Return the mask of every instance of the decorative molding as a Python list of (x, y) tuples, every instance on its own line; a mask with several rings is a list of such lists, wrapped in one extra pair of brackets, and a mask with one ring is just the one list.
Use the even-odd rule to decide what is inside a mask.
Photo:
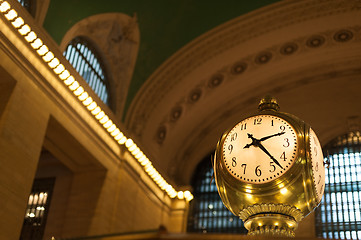
[[(188, 184), (190, 178), (183, 173), (188, 173), (195, 169), (197, 162), (194, 162), (195, 159), (194, 154), (199, 152), (203, 149), (204, 154), (208, 153), (213, 150), (211, 144), (206, 150), (199, 139), (206, 139), (214, 129), (217, 129), (225, 123), (231, 116), (235, 116), (235, 113), (242, 113), (246, 114), (250, 112), (249, 106), (257, 106), (258, 101), (261, 100), (256, 96), (263, 96), (266, 94), (270, 94), (276, 96), (282, 92), (286, 92), (302, 88), (308, 85), (320, 83), (335, 79), (346, 79), (352, 77), (359, 78), (361, 75), (361, 60), (357, 59), (334, 63), (342, 65), (341, 69), (334, 69), (333, 65), (328, 65), (321, 69), (317, 65), (309, 69), (308, 74), (301, 75), (298, 73), (305, 72), (302, 68), (296, 72), (288, 73), (283, 76), (279, 75), (269, 80), (275, 84), (266, 92), (256, 85), (253, 89), (247, 89), (253, 93), (240, 99), (239, 96), (235, 96), (227, 101), (225, 105), (211, 110), (215, 113), (210, 120), (210, 118), (206, 116), (207, 122), (204, 122), (201, 127), (194, 129), (187, 139), (187, 142), (183, 144), (174, 154), (174, 158), (172, 161), (177, 163), (176, 168), (178, 169), (178, 173), (173, 176), (179, 183)], [(344, 133), (345, 126), (341, 125), (340, 126), (336, 126), (331, 130), (335, 131), (331, 137), (331, 139), (340, 134)], [(292, 82), (287, 82), (287, 79), (292, 75), (297, 76)], [(213, 141), (213, 147), (215, 147), (216, 141)], [(327, 139), (323, 142), (325, 143), (330, 139)], [(328, 69), (333, 69), (330, 73)], [(222, 135), (218, 134), (218, 138)], [(189, 159), (189, 161), (185, 161), (185, 159)]]
[(238, 216), (245, 222), (248, 218), (257, 214), (264, 213), (278, 213), (293, 217), (296, 221), (296, 222), (300, 222), (303, 218), (303, 215), (301, 211), (295, 207), (287, 204), (285, 204), (263, 203), (265, 204), (255, 204), (251, 206), (248, 206), (241, 211), (240, 212)]
[[(289, 42), (279, 44), (271, 47), (259, 53), (248, 56), (224, 67), (228, 71), (224, 73), (224, 69), (216, 71), (211, 78), (201, 80), (197, 88), (193, 89), (189, 94), (178, 99), (177, 108), (187, 110), (187, 104), (194, 104), (198, 102), (204, 92), (213, 90), (221, 84), (221, 83), (233, 80), (232, 75), (239, 75), (247, 71), (259, 71), (259, 68), (271, 61), (279, 61), (291, 55), (304, 54), (308, 52), (319, 48), (325, 45), (329, 48), (361, 39), (361, 26), (355, 26), (348, 29), (335, 30), (323, 32), (316, 35), (307, 36), (296, 39)], [(162, 128), (166, 128), (165, 126), (174, 121), (166, 116), (163, 116)], [(160, 145), (165, 139), (165, 135), (162, 135), (162, 141), (157, 141)], [(272, 92), (278, 92), (282, 89), (278, 88)], [(177, 120), (181, 117), (179, 113)], [(358, 39), (353, 39), (355, 35)], [(171, 130), (169, 127), (167, 131)], [(188, 99), (185, 102), (184, 99)]]
[[(268, 33), (282, 28), (311, 20), (334, 15), (361, 10), (361, 2), (357, 0), (347, 0), (317, 1), (312, 0), (302, 1), (294, 1), (286, 1), (270, 5), (230, 21), (221, 25), (199, 37), (183, 48), (171, 57), (161, 66), (155, 71), (143, 86), (133, 101), (126, 117), (126, 125), (138, 135), (141, 135), (142, 129), (146, 120), (165, 96), (169, 92), (175, 87), (192, 71), (211, 59), (236, 46), (245, 43)], [(309, 38), (307, 44), (310, 48), (319, 47), (325, 43), (321, 35), (315, 35)], [(267, 54), (260, 55), (257, 59), (257, 63), (264, 63), (270, 61), (274, 58), (271, 52), (267, 51)], [(293, 47), (283, 48), (283, 55), (287, 50), (291, 53), (298, 51), (294, 44)]]

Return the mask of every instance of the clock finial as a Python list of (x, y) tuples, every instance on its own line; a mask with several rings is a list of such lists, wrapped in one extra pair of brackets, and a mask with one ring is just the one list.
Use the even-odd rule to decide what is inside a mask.
[(276, 99), (270, 95), (267, 95), (261, 99), (259, 104), (258, 108), (260, 111), (267, 110), (271, 110), (278, 111), (280, 107), (278, 104)]

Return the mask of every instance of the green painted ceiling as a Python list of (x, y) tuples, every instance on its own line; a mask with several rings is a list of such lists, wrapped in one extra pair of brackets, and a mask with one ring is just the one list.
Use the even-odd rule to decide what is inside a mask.
[(182, 47), (200, 35), (225, 22), (239, 16), (256, 9), (273, 3), (280, 0), (222, 0), (122, 0), (104, 0), (100, 1), (90, 0), (51, 0), (47, 15), (43, 26), (59, 45), (67, 31), (77, 22), (89, 16), (101, 13), (114, 12), (120, 12), (132, 16), (136, 13), (140, 31), (140, 47), (134, 72), (127, 98), (125, 109), (128, 109), (131, 102), (142, 85), (151, 74), (169, 57)]

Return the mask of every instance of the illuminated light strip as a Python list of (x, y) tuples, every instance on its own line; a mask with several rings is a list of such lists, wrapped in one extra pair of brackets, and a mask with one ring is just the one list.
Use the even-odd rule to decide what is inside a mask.
[(120, 133), (120, 131), (117, 127), (114, 131), (112, 131), (111, 135), (114, 137)]
[(24, 24), (24, 20), (20, 17), (19, 17), (15, 19), (16, 20), (12, 22), (12, 25), (16, 28), (18, 28)]
[(65, 68), (63, 64), (59, 64), (55, 69), (54, 67), (54, 71), (57, 75), (61, 75), (59, 74), (62, 73), (65, 69)]
[(114, 124), (113, 124), (106, 130), (110, 133), (111, 133), (117, 129), (116, 125)]
[(70, 76), (64, 80), (64, 84), (68, 86), (74, 82), (75, 80), (73, 76)]
[(46, 45), (42, 45), (37, 51), (38, 55), (42, 56), (48, 52), (49, 50), (47, 46)]
[(108, 120), (107, 122), (103, 124), (104, 128), (106, 128), (108, 130), (113, 124), (112, 120)]
[(76, 90), (72, 93), (76, 96), (79, 96), (80, 95), (84, 92), (84, 88), (80, 86), (81, 87), (76, 88)]
[(89, 97), (89, 94), (88, 93), (84, 91), (78, 98), (79, 100), (83, 102), (83, 101)]
[(59, 78), (79, 100), (94, 117), (107, 130), (111, 137), (121, 145), (125, 145), (128, 150), (144, 169), (144, 170), (149, 176), (158, 186), (162, 190), (166, 192), (171, 198), (185, 199), (190, 202), (193, 198), (193, 195), (188, 191), (176, 191), (161, 175), (153, 166), (149, 159), (134, 142), (131, 138), (127, 138), (89, 95), (74, 77), (70, 73), (60, 61), (49, 49), (25, 21), (20, 17), (15, 9), (12, 9), (10, 4), (6, 1), (0, 0), (0, 11), (16, 30), (18, 31), (41, 58), (54, 72)]
[(37, 40), (37, 34), (36, 36), (35, 32), (32, 31), (25, 36), (25, 40), (28, 42), (33, 42), (36, 38)]
[(97, 106), (96, 102), (91, 102), (87, 107), (87, 108), (89, 111), (93, 111)]
[(62, 80), (66, 80), (70, 75), (69, 71), (67, 70), (64, 71), (59, 75), (59, 78)]
[(99, 119), (99, 121), (101, 124), (105, 124), (109, 119), (110, 118), (106, 115), (103, 116), (103, 117)]
[(53, 53), (49, 51), (49, 52), (46, 53), (44, 57), (43, 55), (43, 59), (46, 63), (47, 62), (51, 61), (54, 57), (54, 54)]
[(91, 103), (95, 103), (91, 97), (86, 98), (83, 102), (83, 105), (86, 106), (90, 105)]
[(5, 14), (5, 16), (9, 21), (13, 20), (18, 16), (17, 12), (13, 9), (9, 10), (11, 11), (7, 11), (9, 12)]
[(31, 31), (30, 27), (26, 24), (24, 25), (20, 28), (19, 27), (18, 31), (21, 35), (25, 35), (29, 33)]
[(34, 41), (31, 45), (35, 50), (36, 48), (36, 50), (42, 46), (43, 46), (43, 43), (41, 39), (38, 38), (35, 40)]
[(80, 86), (78, 82), (77, 81), (73, 81), (73, 83), (67, 87), (69, 88), (69, 89), (73, 91), (75, 90)]
[(49, 67), (51, 67), (53, 69), (57, 67), (60, 63), (59, 59), (58, 58), (54, 58), (48, 63)]
[(97, 114), (96, 114), (95, 118), (99, 120), (103, 118), (105, 115), (106, 114), (102, 111), (101, 110), (98, 106), (97, 109), (98, 109), (101, 111)]
[(11, 7), (9, 3), (6, 1), (5, 1), (1, 3), (0, 8), (0, 12), (4, 13), (8, 11)]
[[(121, 132), (119, 132), (115, 137), (114, 135), (114, 139), (117, 141), (118, 141), (124, 137), (124, 134)], [(123, 145), (125, 143), (124, 141)]]

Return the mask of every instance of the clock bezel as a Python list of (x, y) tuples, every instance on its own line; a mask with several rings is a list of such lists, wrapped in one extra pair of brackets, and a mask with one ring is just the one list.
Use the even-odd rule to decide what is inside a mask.
[[(240, 191), (248, 192), (252, 192), (252, 194), (256, 194), (260, 191), (264, 192), (270, 190), (268, 191), (279, 190), (283, 186), (287, 185), (300, 174), (302, 167), (303, 169), (302, 157), (305, 158), (305, 152), (301, 150), (305, 148), (305, 143), (302, 137), (304, 134), (304, 126), (303, 122), (299, 121), (294, 121), (295, 117), (289, 114), (281, 112), (270, 110), (266, 110), (250, 115), (244, 118), (240, 121), (235, 124), (224, 133), (221, 138), (217, 145), (215, 156), (218, 159), (215, 164), (220, 164), (220, 171), (215, 174), (222, 174), (224, 181), (234, 188)], [(259, 116), (261, 115), (270, 115), (281, 119), (287, 122), (291, 126), (292, 126), (296, 134), (297, 142), (297, 148), (296, 153), (294, 158), (294, 162), (290, 168), (282, 175), (268, 182), (264, 183), (249, 183), (241, 180), (229, 173), (223, 160), (224, 157), (223, 152), (223, 148), (225, 140), (230, 131), (238, 124), (243, 121), (249, 118)]]

